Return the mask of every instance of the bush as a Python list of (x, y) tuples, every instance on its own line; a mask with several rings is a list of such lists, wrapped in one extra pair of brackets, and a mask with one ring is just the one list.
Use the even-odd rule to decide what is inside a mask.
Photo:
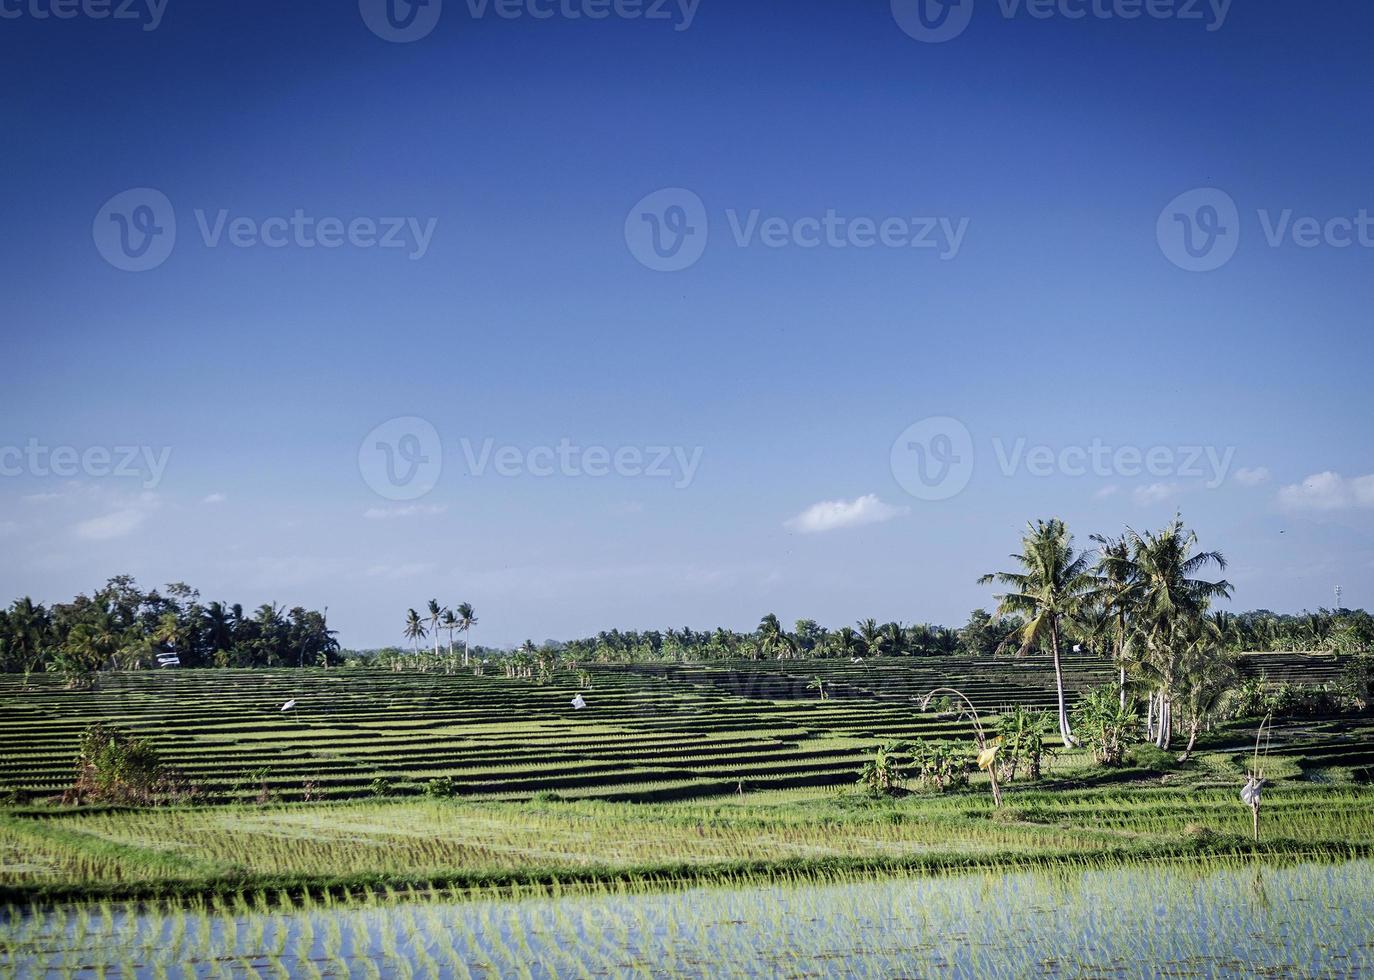
[(553, 791), (541, 791), (531, 796), (531, 801), (537, 803), (541, 803), (562, 802), (564, 799), (561, 794)]
[(458, 790), (452, 778), (448, 776), (443, 776), (430, 779), (425, 785), (425, 794), (431, 798), (451, 798), (458, 795)]
[(1099, 764), (1113, 766), (1122, 764), (1127, 746), (1139, 740), (1140, 723), (1138, 715), (1129, 705), (1123, 709), (1120, 704), (1119, 694), (1113, 686), (1109, 685), (1084, 692), (1074, 712), (1073, 721), (1074, 734), (1092, 751), (1094, 758)]
[(371, 795), (378, 798), (382, 798), (391, 794), (392, 787), (390, 780), (383, 776), (377, 776), (369, 783), (369, 791)]
[(966, 748), (948, 743), (935, 741), (922, 741), (917, 743), (913, 755), (913, 765), (922, 786), (941, 792), (968, 786), (970, 772), (974, 769), (974, 759)]
[(88, 728), (81, 736), (74, 785), (63, 797), (63, 802), (79, 804), (88, 802), (143, 806), (182, 800), (194, 794), (194, 789), (180, 772), (162, 764), (150, 740), (133, 737), (116, 729), (97, 724)]

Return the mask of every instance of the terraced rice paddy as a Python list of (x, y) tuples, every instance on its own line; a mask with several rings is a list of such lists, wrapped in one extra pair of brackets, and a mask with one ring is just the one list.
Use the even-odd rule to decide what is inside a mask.
[[(430, 779), (447, 776), (464, 799), (523, 799), (545, 791), (568, 797), (644, 802), (848, 785), (876, 743), (895, 738), (968, 736), (968, 722), (919, 711), (917, 701), (937, 686), (958, 686), (986, 712), (1017, 704), (1046, 708), (1054, 703), (1052, 672), (1043, 660), (925, 658), (852, 663), (830, 660), (691, 666), (589, 667), (590, 685), (567, 673), (545, 685), (497, 676), (386, 673), (366, 670), (190, 671), (112, 675), (95, 692), (65, 691), (51, 678), (0, 677), (0, 787), (32, 800), (58, 795), (70, 782), (78, 735), (97, 720), (153, 739), (164, 759), (187, 774), (208, 802), (254, 801), (266, 791), (274, 800), (322, 800), (420, 793)], [(1252, 666), (1273, 678), (1318, 682), (1336, 674), (1331, 661), (1269, 656)], [(1066, 670), (1070, 693), (1111, 680), (1101, 661), (1069, 658)], [(1327, 766), (1370, 764), (1374, 759), (1349, 759), (1349, 742), (1332, 733)], [(825, 699), (811, 685), (817, 676), (826, 682)], [(587, 701), (580, 711), (569, 702), (577, 692)]]
[[(340, 671), (192, 671), (114, 676), (95, 692), (66, 692), (47, 678), (0, 680), (0, 781), (30, 801), (0, 812), (0, 975), (583, 976), (874, 974), (938, 976), (1359, 975), (1373, 970), (1374, 812), (1368, 723), (1338, 718), (1287, 725), (1276, 737), (1261, 845), (1249, 841), (1249, 812), (1236, 798), (1251, 733), (1241, 728), (1212, 732), (1186, 771), (1092, 770), (1079, 752), (1061, 752), (1048, 784), (1008, 786), (1008, 806), (994, 812), (986, 789), (872, 802), (853, 791), (856, 772), (880, 740), (923, 737), (969, 739), (969, 722), (916, 706), (934, 686), (958, 685), (990, 713), (1012, 703), (1046, 707), (1054, 700), (1045, 664), (945, 660), (856, 664), (829, 661), (590, 669), (590, 679), (559, 675), (546, 685), (505, 677)], [(136, 810), (63, 808), (50, 802), (69, 782), (78, 733), (96, 720), (147, 736), (203, 790), (195, 805)], [(1311, 684), (1331, 664), (1272, 657), (1264, 671)], [(1072, 690), (1109, 679), (1101, 663), (1071, 662)], [(420, 796), (434, 777), (449, 777), (457, 798)]]
[[(971, 730), (966, 722), (921, 713), (913, 702), (941, 684), (957, 683), (989, 711), (1011, 704), (1046, 705), (1053, 702), (1052, 676), (1044, 662), (997, 661), (994, 665), (951, 659), (935, 662), (862, 665), (821, 661), (697, 668), (590, 667), (590, 689), (573, 675), (558, 675), (550, 684), (488, 676), (385, 673), (365, 670), (144, 672), (112, 676), (96, 692), (64, 691), (50, 678), (0, 677), (0, 784), (32, 797), (58, 795), (70, 780), (78, 734), (96, 720), (154, 738), (164, 760), (184, 771), (211, 800), (255, 799), (265, 785), (276, 799), (329, 799), (369, 795), (380, 778), (392, 794), (418, 793), (432, 777), (450, 777), (464, 798), (509, 799), (551, 790), (565, 796), (639, 801), (702, 798), (726, 793), (848, 784), (875, 742), (900, 736), (963, 737)], [(1069, 682), (1074, 689), (1107, 680), (1109, 673), (1099, 661), (1072, 663)], [(817, 675), (827, 680), (826, 699), (806, 687)], [(578, 711), (569, 702), (581, 692), (588, 707)]]

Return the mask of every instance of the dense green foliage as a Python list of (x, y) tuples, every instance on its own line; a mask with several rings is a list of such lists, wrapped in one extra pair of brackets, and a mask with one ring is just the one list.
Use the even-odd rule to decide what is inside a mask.
[(130, 576), (117, 576), (92, 593), (49, 607), (22, 597), (0, 612), (0, 671), (14, 673), (53, 672), (63, 675), (73, 687), (92, 684), (100, 670), (152, 668), (160, 653), (175, 652), (184, 667), (220, 666), (224, 667), (322, 666), (338, 661), (339, 646), (322, 613), (297, 607), (285, 612), (275, 604), (265, 604), (249, 615), (240, 605), (201, 601), (199, 592), (183, 583), (170, 584), (164, 591), (142, 591)]

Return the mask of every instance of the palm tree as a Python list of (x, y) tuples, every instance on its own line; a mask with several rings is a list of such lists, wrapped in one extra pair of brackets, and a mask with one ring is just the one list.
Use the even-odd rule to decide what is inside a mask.
[(898, 622), (890, 622), (882, 626), (878, 641), (882, 651), (885, 655), (898, 656), (905, 654), (907, 647), (907, 638), (905, 632)]
[(472, 605), (467, 602), (462, 602), (456, 608), (458, 627), (464, 634), (464, 657), (463, 662), (464, 666), (468, 666), (470, 661), (469, 631), (478, 621)]
[(1089, 555), (1075, 551), (1072, 536), (1063, 521), (1056, 518), (1031, 523), (1022, 541), (1022, 552), (1009, 556), (1022, 567), (1021, 571), (989, 573), (979, 579), (979, 584), (1000, 583), (1010, 590), (999, 597), (998, 615), (1021, 614), (1027, 619), (1020, 632), (1022, 654), (1048, 641), (1055, 671), (1058, 721), (1061, 737), (1067, 746), (1079, 745), (1071, 731), (1066, 703), (1060, 652), (1060, 637), (1064, 626), (1076, 620), (1097, 594), (1098, 580), (1091, 574)]
[(1234, 659), (1224, 651), (1225, 637), (1218, 617), (1208, 617), (1199, 623), (1199, 628), (1189, 640), (1181, 656), (1179, 701), (1188, 726), (1188, 741), (1179, 761), (1187, 761), (1192, 753), (1200, 730), (1215, 717), (1227, 694), (1237, 683), (1240, 676)]
[(1180, 659), (1191, 637), (1197, 633), (1213, 599), (1229, 598), (1234, 588), (1225, 580), (1207, 581), (1194, 576), (1212, 564), (1222, 571), (1227, 567), (1225, 557), (1217, 551), (1197, 552), (1197, 534), (1187, 529), (1179, 516), (1172, 523), (1157, 533), (1140, 534), (1128, 528), (1127, 534), (1131, 555), (1125, 563), (1125, 572), (1135, 579), (1137, 594), (1134, 633), (1142, 647), (1157, 691), (1151, 698), (1157, 708), (1158, 724), (1154, 732), (1156, 746), (1167, 750), (1172, 737), (1171, 700), (1180, 679)]
[(866, 653), (870, 656), (877, 656), (880, 652), (880, 628), (876, 620), (871, 617), (857, 622), (858, 632), (863, 641)]
[(412, 608), (408, 610), (404, 631), (404, 636), (412, 642), (413, 652), (418, 653), (418, 641), (427, 636), (427, 630), (417, 611)]
[(853, 658), (858, 648), (859, 636), (852, 627), (844, 626), (832, 634), (830, 643), (835, 655)]
[(435, 599), (430, 599), (427, 605), (429, 627), (432, 631), (434, 644), (434, 655), (437, 661), (439, 656), (440, 632), (440, 626), (445, 610)]
[(220, 602), (212, 600), (202, 614), (207, 650), (210, 655), (223, 651), (227, 651), (232, 647), (233, 639), (232, 613)]
[(446, 661), (448, 665), (446, 672), (452, 672), (453, 656), (453, 635), (458, 626), (458, 620), (452, 609), (444, 608), (439, 625), (448, 635)]
[(775, 655), (778, 660), (796, 652), (796, 645), (794, 640), (786, 631), (775, 614), (769, 613), (763, 617), (757, 630), (762, 651), (766, 655)]
[(1091, 538), (1100, 545), (1100, 555), (1096, 570), (1101, 579), (1103, 604), (1112, 621), (1113, 627), (1111, 635), (1119, 676), (1119, 701), (1122, 708), (1126, 707), (1127, 691), (1127, 647), (1130, 621), (1134, 614), (1138, 598), (1138, 585), (1130, 559), (1131, 545), (1125, 536), (1115, 538), (1095, 534)]

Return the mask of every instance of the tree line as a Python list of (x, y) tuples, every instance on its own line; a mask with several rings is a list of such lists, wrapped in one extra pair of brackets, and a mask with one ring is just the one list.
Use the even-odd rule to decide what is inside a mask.
[(143, 591), (131, 576), (120, 574), (89, 595), (80, 594), (71, 601), (46, 606), (24, 596), (0, 612), (0, 671), (16, 673), (52, 672), (63, 675), (74, 687), (89, 683), (100, 671), (154, 667), (159, 654), (175, 652), (182, 667), (251, 667), (328, 666), (339, 663), (340, 647), (322, 612), (267, 603), (248, 613), (240, 603), (202, 602), (199, 591), (183, 583), (171, 583), (162, 590)]

